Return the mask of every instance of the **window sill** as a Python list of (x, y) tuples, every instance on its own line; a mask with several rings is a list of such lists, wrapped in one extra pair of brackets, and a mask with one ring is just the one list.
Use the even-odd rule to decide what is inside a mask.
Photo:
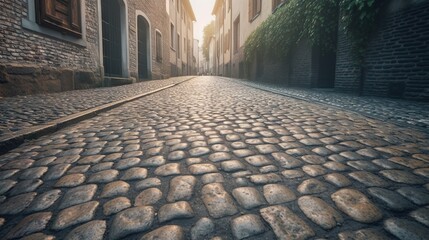
[(82, 38), (77, 38), (70, 35), (66, 35), (54, 30), (41, 26), (40, 25), (25, 18), (23, 18), (22, 21), (22, 26), (23, 28), (31, 31), (37, 33), (63, 41), (71, 43), (82, 47), (86, 47), (87, 46), (87, 42), (82, 39), (86, 36), (83, 34)]
[(260, 13), (257, 14), (249, 21), (250, 23), (254, 21), (254, 20), (260, 16)]
[(170, 49), (175, 52), (176, 52), (176, 49), (170, 46)]
[(283, 1), (283, 2), (279, 4), (276, 8), (273, 9), (272, 13), (274, 13), (280, 8), (284, 5), (285, 5), (286, 1)]

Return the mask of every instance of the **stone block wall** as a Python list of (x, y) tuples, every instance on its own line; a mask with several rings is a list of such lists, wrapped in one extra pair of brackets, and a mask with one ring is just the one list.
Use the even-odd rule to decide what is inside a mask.
[[(363, 94), (368, 95), (403, 98), (417, 100), (429, 101), (429, 1), (408, 1), (396, 0), (391, 2), (381, 14), (373, 36), (369, 44), (367, 54), (365, 60), (364, 73)], [(344, 33), (340, 33), (339, 37), (336, 74), (336, 82), (335, 86), (338, 90), (353, 91), (357, 91), (359, 87), (359, 82), (360, 70), (353, 62), (350, 53), (350, 45)]]
[[(85, 1), (85, 16), (86, 22), (85, 26), (86, 34), (85, 40), (86, 46), (76, 44), (46, 36), (40, 33), (33, 32), (22, 27), (22, 19), (29, 17), (27, 1), (17, 0), (0, 0), (0, 9), (2, 9), (0, 16), (0, 96), (8, 96), (28, 94), (44, 92), (54, 92), (73, 89), (100, 86), (102, 77), (99, 58), (98, 45), (98, 26), (96, 1)], [(89, 77), (88, 79), (83, 79), (82, 75)]]

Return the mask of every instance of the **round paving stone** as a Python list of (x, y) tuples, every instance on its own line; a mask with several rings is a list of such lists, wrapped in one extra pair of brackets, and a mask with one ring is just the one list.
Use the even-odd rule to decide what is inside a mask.
[(85, 181), (85, 176), (82, 174), (72, 174), (64, 176), (57, 181), (55, 185), (55, 187), (73, 187), (77, 186), (81, 184)]
[(332, 199), (338, 208), (349, 216), (356, 221), (366, 223), (370, 223), (378, 221), (382, 218), (382, 213), (365, 195), (358, 191), (353, 189), (342, 189), (330, 195)]
[(197, 179), (193, 176), (177, 176), (179, 177), (174, 177), (170, 182), (170, 186), (169, 191), (167, 197), (167, 201), (170, 202), (174, 202), (180, 200), (190, 200), (193, 194), (195, 185), (196, 185), (197, 181)]
[(127, 182), (121, 181), (114, 181), (116, 182), (112, 182), (105, 185), (102, 192), (100, 196), (102, 198), (108, 198), (116, 196), (125, 194), (129, 191), (130, 187), (130, 186)]
[(116, 239), (121, 239), (133, 233), (142, 232), (147, 230), (151, 228), (154, 220), (155, 215), (155, 211), (153, 207), (147, 206), (140, 207), (136, 207), (124, 210), (120, 212), (115, 215), (111, 225), (110, 230), (109, 239), (115, 240)]
[(93, 197), (97, 189), (97, 185), (93, 184), (88, 184), (90, 185), (87, 185), (76, 187), (67, 191), (65, 194), (59, 207), (59, 209), (61, 209), (74, 205), (86, 202), (91, 200)]
[(402, 240), (411, 240), (409, 239), (418, 240), (423, 240), (428, 238), (429, 234), (429, 229), (418, 223), (404, 219), (395, 218), (391, 218), (384, 221), (384, 228), (393, 235)]
[(131, 168), (125, 171), (124, 175), (120, 178), (123, 180), (138, 180), (145, 179), (147, 176), (147, 169), (145, 168), (133, 167), (135, 168)]
[(236, 218), (231, 221), (231, 229), (233, 234), (236, 239), (242, 239), (263, 233), (265, 229), (264, 225), (260, 217), (254, 214), (248, 214)]
[(26, 212), (32, 212), (41, 211), (46, 209), (56, 202), (56, 201), (61, 195), (61, 190), (56, 189), (54, 190), (48, 191), (43, 193), (35, 198), (35, 199), (31, 204), (26, 210)]
[(82, 225), (72, 230), (65, 238), (65, 240), (80, 240), (84, 239), (89, 240), (102, 240), (105, 232), (106, 230), (106, 221), (96, 220), (95, 220)]
[(215, 225), (213, 221), (211, 219), (204, 217), (197, 221), (193, 227), (191, 229), (191, 239), (194, 240), (205, 239), (212, 234), (215, 230)]
[(51, 218), (53, 213), (49, 212), (39, 212), (41, 213), (36, 213), (28, 216), (26, 217), (18, 223), (15, 227), (11, 229), (7, 235), (6, 234), (5, 239), (9, 239), (18, 238), (25, 236), (29, 234), (44, 230), (45, 229), (47, 224)]
[(145, 167), (158, 167), (165, 164), (166, 162), (165, 158), (162, 156), (154, 156), (146, 159), (144, 159), (140, 162), (140, 166)]
[(335, 227), (343, 222), (342, 216), (334, 209), (320, 198), (309, 196), (305, 196), (298, 199), (298, 204), (300, 208), (308, 218), (312, 220), (315, 223), (322, 227), (322, 228), (327, 230)]
[(88, 180), (89, 183), (107, 183), (115, 180), (117, 177), (119, 173), (117, 170), (106, 170), (91, 174)]
[(190, 172), (194, 175), (200, 175), (208, 173), (213, 173), (218, 171), (216, 166), (212, 164), (194, 164), (188, 167), (188, 168)]
[(264, 195), (269, 204), (279, 204), (292, 201), (296, 199), (296, 195), (290, 189), (283, 185), (279, 184), (267, 184), (269, 185), (264, 185), (263, 190)]
[(180, 227), (176, 225), (168, 225), (161, 227), (150, 232), (144, 235), (141, 239), (142, 240), (184, 240), (185, 238), (185, 234), (181, 227)]
[(78, 205), (62, 210), (57, 216), (57, 217), (52, 226), (52, 229), (56, 230), (60, 230), (76, 224), (86, 222), (92, 219), (94, 215), (95, 211), (99, 204), (97, 201), (93, 201), (91, 202), (90, 202)]
[(308, 179), (304, 181), (298, 186), (297, 190), (302, 194), (315, 194), (325, 192), (327, 189), (327, 185), (322, 182), (316, 179), (311, 178), (313, 179)]
[(180, 201), (174, 203), (163, 205), (159, 210), (158, 215), (158, 219), (160, 223), (168, 221), (175, 219), (187, 218), (191, 218), (195, 216), (193, 210), (188, 202), (184, 201)]
[(181, 173), (180, 170), (180, 164), (178, 163), (170, 163), (161, 166), (156, 169), (155, 169), (154, 173), (159, 176), (166, 176), (177, 175)]
[(131, 203), (129, 199), (125, 197), (119, 197), (106, 202), (103, 206), (103, 211), (104, 215), (109, 216), (109, 215), (114, 214), (123, 210), (127, 208), (131, 207)]
[(236, 200), (243, 208), (247, 209), (251, 209), (262, 205), (266, 203), (256, 188), (250, 187), (242, 187), (240, 188), (235, 188), (232, 192), (232, 194)]
[(4, 202), (0, 204), (0, 215), (7, 215), (16, 214), (22, 211), (27, 207), (28, 207), (33, 200), (37, 194), (38, 193), (32, 192), (31, 193), (27, 193), (15, 196), (9, 198)]
[(135, 199), (134, 207), (135, 206), (140, 206), (153, 205), (157, 203), (162, 197), (162, 193), (159, 189), (155, 188), (149, 188), (140, 193)]

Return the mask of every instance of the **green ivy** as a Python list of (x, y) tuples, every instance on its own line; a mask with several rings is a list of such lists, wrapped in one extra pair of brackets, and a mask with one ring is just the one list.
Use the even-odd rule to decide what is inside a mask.
[(352, 44), (353, 55), (360, 61), (362, 61), (368, 40), (376, 19), (376, 15), (380, 8), (381, 4), (384, 0), (289, 0), (273, 14), (268, 17), (248, 38), (245, 43), (245, 58), (247, 62), (251, 62), (258, 53), (263, 53), (275, 58), (283, 58), (287, 56), (291, 48), (295, 46), (300, 40), (307, 39), (311, 46), (317, 46), (326, 51), (336, 50), (338, 23), (340, 19), (340, 25), (350, 37)]

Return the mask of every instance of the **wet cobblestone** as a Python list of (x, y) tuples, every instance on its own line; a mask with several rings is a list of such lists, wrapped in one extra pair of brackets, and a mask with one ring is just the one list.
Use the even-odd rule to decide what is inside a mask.
[(244, 86), (240, 83), (215, 77), (202, 77), (126, 104), (56, 132), (28, 142), (0, 157), (0, 235), (7, 238), (56, 239), (254, 239), (425, 239), (429, 230), (428, 221), (429, 187), (428, 169), (429, 159), (429, 138), (426, 132), (378, 121), (355, 113), (274, 94)]

